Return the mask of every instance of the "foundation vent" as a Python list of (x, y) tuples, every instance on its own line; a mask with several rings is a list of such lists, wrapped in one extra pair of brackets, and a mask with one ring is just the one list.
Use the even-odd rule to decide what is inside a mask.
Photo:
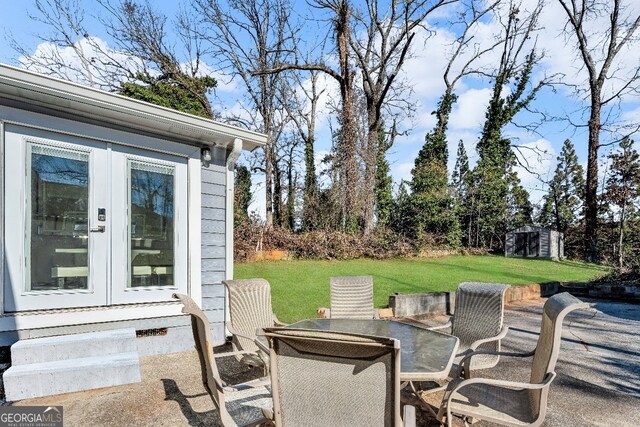
[(139, 338), (149, 337), (160, 336), (166, 336), (168, 332), (168, 328), (152, 328), (154, 329), (136, 330), (136, 337)]

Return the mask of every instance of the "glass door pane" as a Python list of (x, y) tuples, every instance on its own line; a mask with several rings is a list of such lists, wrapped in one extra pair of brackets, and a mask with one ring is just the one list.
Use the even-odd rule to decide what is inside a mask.
[(109, 220), (101, 221), (97, 214), (100, 209), (109, 210), (109, 187), (107, 177), (109, 157), (107, 143), (20, 126), (7, 125), (5, 129), (5, 159), (4, 163), (5, 195), (5, 216), (4, 220), (5, 244), (4, 308), (8, 312), (103, 305), (107, 304), (107, 283), (110, 251)]
[(88, 289), (89, 266), (88, 257), (89, 203), (89, 153), (40, 144), (30, 144), (30, 166), (29, 171), (30, 198), (29, 202), (30, 208), (30, 280), (25, 281), (26, 291), (46, 291), (68, 289)]
[(128, 284), (130, 288), (157, 286), (174, 286), (174, 210), (175, 206), (174, 195), (175, 181), (174, 177), (175, 173), (174, 167), (135, 160), (128, 160), (129, 180), (129, 280)]
[(111, 266), (112, 288), (110, 303), (121, 304), (171, 300), (172, 292), (187, 293), (187, 271), (188, 235), (187, 210), (187, 159), (163, 153), (142, 150), (130, 147), (113, 147), (111, 170), (113, 178), (111, 182), (112, 205), (112, 262)]

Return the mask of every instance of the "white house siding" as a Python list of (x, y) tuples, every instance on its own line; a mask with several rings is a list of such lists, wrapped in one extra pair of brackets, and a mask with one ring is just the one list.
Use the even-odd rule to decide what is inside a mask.
[(226, 240), (225, 229), (226, 225), (225, 221), (226, 165), (226, 150), (217, 147), (212, 150), (212, 161), (207, 165), (203, 165), (201, 173), (201, 190), (202, 194), (201, 219), (201, 252), (202, 307), (211, 323), (213, 338), (216, 344), (224, 342), (225, 296), (225, 290), (221, 282), (225, 279), (226, 270), (225, 265), (225, 244)]
[[(188, 175), (187, 216), (189, 225), (186, 239), (189, 245), (186, 289), (180, 290), (190, 294), (203, 308), (211, 321), (214, 343), (222, 343), (224, 339), (225, 297), (221, 280), (232, 275), (232, 224), (227, 224), (225, 212), (232, 209), (233, 181), (232, 165), (241, 149), (252, 150), (266, 144), (266, 135), (216, 122), (0, 64), (0, 165), (14, 160), (7, 158), (5, 135), (7, 126), (18, 125), (98, 141), (180, 156), (187, 160)], [(5, 286), (9, 284), (5, 245), (10, 227), (5, 225), (7, 215), (6, 186), (13, 177), (0, 172), (0, 346), (10, 345), (20, 339), (129, 327), (146, 332), (137, 340), (140, 354), (166, 353), (193, 349), (193, 342), (189, 317), (182, 314), (178, 302), (166, 300), (146, 301), (119, 305), (62, 307), (14, 313), (14, 309), (5, 311)], [(201, 167), (200, 149), (214, 146), (212, 162)]]

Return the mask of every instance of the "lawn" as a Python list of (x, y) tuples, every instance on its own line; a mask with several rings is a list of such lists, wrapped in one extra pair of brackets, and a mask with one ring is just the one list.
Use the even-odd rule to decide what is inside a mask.
[(258, 277), (267, 279), (271, 283), (273, 306), (276, 315), (285, 323), (316, 316), (317, 307), (329, 307), (329, 280), (330, 276), (371, 275), (374, 279), (374, 302), (377, 307), (387, 307), (389, 294), (398, 293), (404, 294), (455, 290), (458, 284), (465, 281), (483, 281), (517, 285), (563, 281), (587, 281), (608, 272), (605, 268), (578, 262), (506, 258), (499, 256), (460, 256), (456, 255), (438, 258), (421, 258), (380, 260), (364, 259), (340, 261), (297, 260), (293, 261), (267, 261), (235, 264), (235, 278), (251, 278)]

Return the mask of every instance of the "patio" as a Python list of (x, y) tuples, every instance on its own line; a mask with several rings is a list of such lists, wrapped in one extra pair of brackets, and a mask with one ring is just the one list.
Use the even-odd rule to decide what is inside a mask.
[[(558, 376), (551, 388), (545, 425), (552, 426), (616, 425), (631, 426), (640, 418), (640, 341), (637, 336), (640, 323), (640, 310), (636, 304), (597, 300), (588, 300), (592, 308), (570, 314), (565, 321), (562, 346), (557, 368)], [(66, 425), (192, 426), (207, 425), (219, 425), (212, 403), (201, 384), (199, 364), (196, 353), (192, 352), (148, 357), (141, 359), (142, 382), (137, 384), (21, 401), (18, 405), (63, 405)], [(535, 300), (506, 307), (505, 322), (511, 330), (503, 342), (503, 348), (508, 351), (533, 349), (537, 337), (543, 300)], [(514, 380), (525, 380), (528, 375), (527, 362), (502, 358), (497, 368), (483, 371), (481, 376)], [(249, 368), (226, 357), (219, 367), (224, 379), (234, 384), (260, 375), (262, 370)], [(426, 413), (419, 411), (418, 425), (437, 425)], [(444, 319), (433, 319), (429, 324), (443, 323)]]

